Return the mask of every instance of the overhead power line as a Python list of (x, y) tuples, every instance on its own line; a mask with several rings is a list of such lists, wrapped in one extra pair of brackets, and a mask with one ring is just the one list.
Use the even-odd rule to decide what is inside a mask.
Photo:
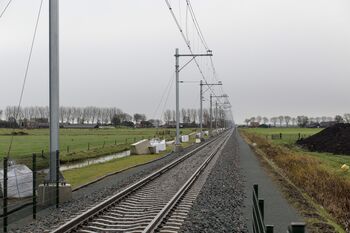
[[(177, 26), (186, 45), (189, 50), (190, 54), (194, 54), (191, 46), (177, 18), (176, 17), (176, 16), (169, 1), (170, 0), (165, 0), (166, 3)], [(205, 83), (209, 83), (208, 82), (201, 67), (200, 66), (198, 60), (195, 58), (193, 59), (203, 79)], [(215, 94), (213, 90), (211, 88), (211, 92), (214, 94)]]
[[(31, 43), (29, 55), (26, 66), (24, 77), (21, 90), (19, 101), (17, 108), (17, 110), (14, 115), (15, 119), (16, 120), (17, 120), (20, 110), (21, 105), (22, 103), (25, 86), (28, 74), (32, 56), (34, 46), (37, 33), (38, 25), (39, 25), (39, 21), (41, 14), (43, 2), (43, 0), (41, 0), (39, 9), (37, 14), (35, 26), (33, 35)], [(13, 140), (13, 135), (12, 135), (9, 146), (7, 155), (8, 157), (11, 151)]]
[(0, 18), (2, 18), (2, 17), (8, 8), (12, 1), (13, 0), (9, 0), (9, 2), (8, 2), (3, 10), (0, 15)]

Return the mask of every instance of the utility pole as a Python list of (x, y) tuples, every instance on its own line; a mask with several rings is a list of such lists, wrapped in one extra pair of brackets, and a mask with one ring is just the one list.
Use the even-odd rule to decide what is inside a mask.
[(210, 97), (210, 129), (209, 133), (211, 137), (212, 135), (212, 127), (213, 129), (212, 122), (212, 99), (213, 97), (218, 98), (227, 98), (228, 96), (229, 95), (224, 95), (226, 94), (219, 96), (215, 96), (211, 94)]
[(175, 147), (180, 145), (180, 141), (179, 129), (180, 120), (179, 103), (179, 71), (180, 73), (179, 64), (179, 50), (180, 49), (176, 48), (175, 55), (176, 62), (175, 66), (176, 78), (176, 132)]
[(204, 92), (203, 91), (203, 87), (204, 85), (209, 87), (209, 89), (207, 90), (209, 90), (211, 86), (221, 86), (222, 84), (222, 82), (220, 81), (217, 83), (210, 83), (212, 84), (207, 83), (203, 83), (201, 79), (200, 84), (200, 115), (199, 113), (200, 117), (199, 118), (200, 122), (200, 126), (201, 138), (203, 138), (203, 116), (202, 118), (203, 114), (203, 96)]
[[(174, 150), (177, 151), (181, 150), (180, 141), (180, 129), (179, 131), (180, 125), (180, 120), (179, 101), (179, 83), (180, 83), (179, 79), (179, 75), (180, 71), (184, 68), (196, 58), (196, 57), (201, 56), (212, 56), (212, 51), (208, 50), (206, 54), (179, 54), (179, 50), (180, 49), (176, 48), (175, 53), (175, 59), (176, 87), (176, 131), (175, 146)], [(179, 57), (191, 57), (191, 58), (184, 66), (180, 68), (179, 61)]]
[(218, 123), (218, 103), (216, 100), (215, 114), (215, 129), (217, 129)]
[(202, 136), (203, 132), (203, 117), (202, 119), (203, 115), (203, 82), (204, 81), (200, 80), (200, 112), (199, 116), (200, 126), (200, 137), (203, 138)]
[(50, 147), (49, 172), (47, 182), (52, 185), (43, 184), (39, 184), (37, 192), (40, 201), (39, 204), (45, 206), (56, 204), (57, 209), (61, 203), (71, 200), (72, 196), (72, 190), (71, 185), (60, 182), (59, 165), (59, 92), (59, 0), (49, 0), (49, 111)]
[(212, 100), (213, 96), (214, 95), (210, 94), (210, 125), (209, 136), (212, 136)]
[(49, 182), (56, 182), (57, 176), (56, 169), (60, 165), (56, 163), (60, 160), (56, 160), (56, 151), (59, 151), (59, 0), (50, 0), (49, 5), (49, 43), (50, 47), (49, 52), (49, 89), (50, 127), (50, 152), (49, 175)]

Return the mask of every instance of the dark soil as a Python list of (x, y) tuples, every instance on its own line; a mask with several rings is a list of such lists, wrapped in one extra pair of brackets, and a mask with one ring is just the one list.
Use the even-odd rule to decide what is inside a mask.
[(305, 139), (297, 140), (297, 144), (311, 151), (326, 152), (336, 154), (350, 155), (350, 124), (337, 124), (325, 129), (318, 133)]

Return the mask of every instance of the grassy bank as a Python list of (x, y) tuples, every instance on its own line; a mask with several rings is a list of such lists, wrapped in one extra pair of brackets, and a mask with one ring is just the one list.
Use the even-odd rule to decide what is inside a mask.
[[(258, 154), (265, 157), (275, 166), (297, 187), (305, 194), (305, 198), (320, 205), (320, 207), (313, 207), (318, 210), (315, 216), (305, 216), (309, 224), (328, 224), (334, 228), (336, 232), (345, 232), (337, 224), (333, 223), (333, 220), (342, 226), (348, 233), (350, 230), (350, 181), (349, 173), (340, 172), (340, 167), (342, 163), (350, 161), (350, 157), (342, 156), (337, 156), (321, 153), (312, 153), (302, 150), (289, 141), (279, 140), (272, 140), (265, 136), (271, 133), (271, 129), (245, 129), (240, 131), (250, 144), (256, 143), (255, 149)], [(293, 133), (300, 131), (302, 129), (285, 129)], [(282, 129), (273, 129), (275, 134)], [(299, 205), (299, 208), (304, 208), (304, 205)], [(328, 217), (327, 212), (334, 218)], [(335, 232), (327, 230), (321, 232)]]
[(163, 157), (166, 153), (159, 153), (161, 154), (143, 155), (135, 155), (122, 158), (111, 161), (106, 163), (96, 164), (81, 168), (64, 171), (63, 174), (67, 182), (72, 185), (73, 188), (86, 184), (109, 174), (121, 171), (137, 165), (144, 164), (153, 160)]
[[(162, 152), (158, 154), (140, 155), (134, 155), (114, 160), (109, 162), (91, 165), (86, 167), (69, 170), (62, 172), (67, 182), (71, 184), (73, 188), (75, 188), (85, 184), (89, 183), (107, 175), (113, 173), (123, 170), (127, 169), (134, 166), (144, 164), (146, 163), (162, 157), (171, 152), (173, 148), (172, 144), (171, 146), (167, 146), (167, 150)], [(195, 139), (191, 137), (189, 142), (181, 143), (184, 148), (191, 146), (195, 143)]]
[[(170, 140), (174, 139), (175, 129), (160, 129), (158, 130), (154, 128), (146, 129), (122, 128), (114, 128), (110, 129), (60, 129), (60, 153), (61, 162), (64, 163), (115, 153), (129, 149), (130, 145), (136, 141), (147, 138), (151, 138), (156, 136)], [(31, 154), (36, 152), (39, 156), (43, 150), (44, 152), (44, 157), (38, 156), (38, 167), (43, 168), (47, 166), (48, 162), (49, 136), (49, 129), (38, 129), (24, 130), (16, 130), (16, 132), (23, 132), (14, 136), (13, 141), (12, 149), (10, 154), (11, 158), (15, 160), (19, 163), (24, 163), (31, 167)], [(12, 129), (0, 129), (0, 158), (7, 154), (7, 150), (12, 136)], [(187, 134), (196, 129), (181, 129), (183, 134)]]

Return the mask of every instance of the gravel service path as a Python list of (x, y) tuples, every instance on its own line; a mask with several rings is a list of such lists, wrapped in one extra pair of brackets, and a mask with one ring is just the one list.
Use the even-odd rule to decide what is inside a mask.
[(243, 215), (244, 201), (245, 200), (243, 178), (239, 173), (240, 167), (239, 156), (237, 152), (237, 143), (235, 135), (233, 134), (227, 143), (208, 177), (204, 186), (196, 200), (188, 217), (182, 227), (181, 232), (201, 233), (206, 232), (220, 233), (221, 232), (247, 232), (246, 221)]
[(73, 200), (68, 203), (62, 204), (59, 209), (52, 207), (46, 209), (39, 212), (37, 217), (37, 221), (33, 221), (30, 214), (32, 209), (28, 208), (25, 213), (20, 213), (11, 215), (10, 220), (11, 223), (9, 227), (10, 232), (48, 232), (62, 223), (67, 218), (78, 214), (95, 204), (105, 199), (130, 184), (146, 176), (178, 158), (185, 153), (193, 149), (199, 145), (195, 145), (185, 149), (182, 153), (173, 153), (159, 160), (124, 171), (111, 176), (109, 176), (98, 182), (92, 184), (73, 192)]
[(244, 215), (248, 220), (248, 228), (252, 233), (252, 188), (254, 184), (259, 184), (259, 197), (265, 200), (265, 223), (269, 225), (274, 225), (274, 232), (286, 232), (288, 225), (292, 222), (298, 222), (302, 221), (302, 217), (299, 216), (297, 212), (288, 202), (284, 197), (282, 191), (269, 175), (267, 171), (262, 166), (257, 157), (246, 142), (241, 137), (238, 132), (236, 132), (237, 150), (239, 157), (242, 175), (245, 177), (245, 184), (244, 191), (247, 195), (244, 201), (245, 206), (244, 211)]

